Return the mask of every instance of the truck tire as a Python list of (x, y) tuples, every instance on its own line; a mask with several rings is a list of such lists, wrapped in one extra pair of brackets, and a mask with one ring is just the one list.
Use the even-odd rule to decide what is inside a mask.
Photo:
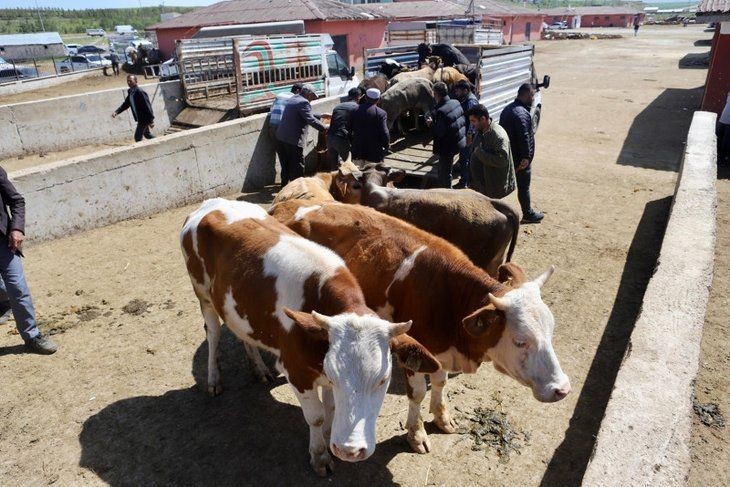
[(532, 115), (532, 119), (533, 133), (536, 133), (539, 127), (539, 125), (541, 117), (541, 105), (538, 105)]

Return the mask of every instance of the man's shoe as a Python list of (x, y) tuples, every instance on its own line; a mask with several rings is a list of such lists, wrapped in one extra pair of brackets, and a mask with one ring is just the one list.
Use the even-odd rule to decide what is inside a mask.
[(544, 218), (544, 214), (541, 213), (536, 211), (532, 211), (531, 213), (524, 215), (522, 220), (521, 223), (525, 224), (536, 223), (540, 223), (543, 218)]
[(9, 304), (5, 303), (0, 305), (0, 325), (6, 323), (8, 320), (12, 315), (12, 311)]
[(25, 347), (32, 352), (45, 355), (49, 355), (55, 353), (58, 348), (56, 344), (53, 341), (46, 337), (41, 335), (39, 335), (31, 339), (25, 341)]

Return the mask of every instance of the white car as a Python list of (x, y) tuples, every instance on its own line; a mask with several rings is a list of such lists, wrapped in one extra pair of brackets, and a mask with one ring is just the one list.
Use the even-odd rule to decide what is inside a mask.
[(63, 60), (55, 62), (56, 68), (59, 72), (64, 73), (89, 69), (98, 68), (106, 66), (111, 66), (111, 61), (107, 59), (104, 59), (100, 56), (95, 54), (93, 55), (82, 56), (80, 55), (70, 56)]
[(66, 49), (68, 55), (74, 55), (78, 53), (78, 48), (81, 47), (81, 44), (75, 44), (71, 43), (73, 44), (67, 44), (65, 45)]

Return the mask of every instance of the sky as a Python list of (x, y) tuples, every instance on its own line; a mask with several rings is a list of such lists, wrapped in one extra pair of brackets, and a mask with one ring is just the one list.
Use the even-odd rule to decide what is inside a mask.
[(104, 8), (120, 8), (139, 7), (141, 2), (142, 7), (153, 6), (157, 6), (163, 4), (167, 6), (204, 6), (213, 4), (221, 0), (0, 0), (0, 8), (36, 8), (36, 2), (39, 7), (47, 7), (71, 9)]

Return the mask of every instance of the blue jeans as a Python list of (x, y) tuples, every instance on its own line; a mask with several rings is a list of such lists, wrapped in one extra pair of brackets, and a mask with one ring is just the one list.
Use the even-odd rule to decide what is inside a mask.
[(467, 187), (469, 186), (470, 182), (470, 168), (471, 146), (467, 146), (460, 150), (459, 157), (459, 162), (461, 169), (460, 178), (459, 182)]
[(18, 331), (23, 339), (27, 340), (37, 337), (40, 333), (37, 327), (34, 309), (28, 286), (26, 282), (20, 257), (9, 250), (7, 237), (1, 236), (0, 241), (0, 283), (0, 304), (10, 304)]

